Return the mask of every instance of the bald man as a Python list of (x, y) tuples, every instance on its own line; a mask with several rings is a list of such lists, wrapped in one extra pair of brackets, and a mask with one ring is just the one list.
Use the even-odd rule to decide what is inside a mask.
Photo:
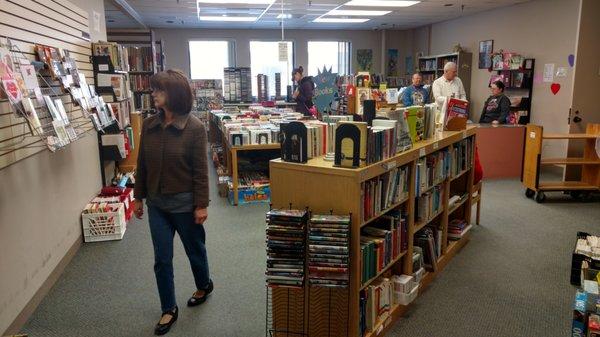
[(439, 78), (434, 81), (432, 87), (432, 91), (434, 100), (441, 96), (457, 98), (461, 99), (466, 100), (466, 95), (463, 84), (459, 77), (457, 77), (457, 65), (453, 62), (449, 62), (444, 65), (444, 74)]
[(402, 100), (404, 106), (423, 105), (429, 102), (429, 93), (424, 87), (422, 83), (422, 76), (419, 72), (412, 75), (412, 85), (406, 88), (403, 93)]

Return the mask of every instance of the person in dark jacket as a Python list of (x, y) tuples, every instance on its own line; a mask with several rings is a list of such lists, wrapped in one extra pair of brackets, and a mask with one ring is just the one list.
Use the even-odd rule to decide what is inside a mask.
[(507, 123), (510, 111), (510, 100), (504, 93), (505, 84), (501, 81), (494, 81), (490, 87), (492, 94), (486, 101), (483, 108), (479, 123), (484, 123), (505, 124)]
[(134, 193), (136, 217), (141, 219), (144, 213), (143, 198), (147, 201), (150, 231), (154, 249), (154, 268), (162, 311), (162, 316), (155, 328), (155, 335), (166, 334), (178, 317), (178, 307), (176, 303), (173, 265), (174, 233), (178, 233), (190, 262), (196, 289), (186, 304), (191, 307), (203, 304), (213, 289), (213, 283), (210, 278), (205, 242), (205, 230), (203, 225), (208, 217), (209, 196), (207, 156), (207, 137), (203, 123), (190, 113), (193, 100), (193, 93), (188, 80), (181, 71), (169, 70), (150, 76), (151, 95), (159, 112), (144, 120), (142, 128)]
[(294, 81), (298, 83), (296, 91), (294, 92), (293, 97), (296, 101), (297, 105), (295, 110), (302, 113), (306, 116), (312, 116), (309, 110), (313, 107), (313, 103), (312, 99), (314, 94), (314, 89), (315, 85), (311, 76), (303, 77), (303, 67), (301, 66), (294, 69), (292, 74)]

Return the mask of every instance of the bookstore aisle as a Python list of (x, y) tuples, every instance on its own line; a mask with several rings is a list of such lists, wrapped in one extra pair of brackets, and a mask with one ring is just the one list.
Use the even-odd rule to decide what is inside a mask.
[[(562, 202), (557, 198), (542, 204), (533, 204), (521, 193), (522, 187), (518, 180), (486, 181), (481, 226), (474, 228), (470, 243), (464, 247), (423, 295), (418, 297), (405, 317), (399, 320), (387, 335), (400, 337), (465, 336), (566, 336), (570, 330), (570, 320), (573, 290), (567, 286), (574, 231), (594, 232), (600, 212), (597, 202), (587, 203)], [(65, 337), (74, 336), (151, 336), (158, 316), (158, 300), (152, 268), (152, 248), (146, 220), (134, 220), (129, 226), (124, 240), (83, 246), (65, 272), (22, 330), (32, 336)], [(268, 207), (264, 204), (229, 207), (225, 199), (217, 197), (213, 188), (206, 230), (211, 272), (215, 285), (215, 291), (205, 305), (191, 310), (184, 305), (194, 286), (186, 256), (180, 244), (176, 245), (174, 262), (177, 296), (181, 310), (179, 319), (168, 336), (248, 337), (265, 336), (265, 299), (264, 274), (265, 266), (264, 215)], [(211, 187), (216, 176), (213, 170)]]

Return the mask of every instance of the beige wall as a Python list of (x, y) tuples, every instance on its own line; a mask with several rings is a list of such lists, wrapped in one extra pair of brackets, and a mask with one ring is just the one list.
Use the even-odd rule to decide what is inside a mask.
[[(176, 68), (180, 69), (189, 75), (190, 69), (189, 65), (188, 40), (215, 39), (226, 39), (235, 41), (236, 57), (236, 67), (250, 67), (250, 59), (249, 40), (271, 40), (276, 41), (281, 38), (281, 30), (226, 30), (204, 29), (155, 29), (156, 39), (162, 39), (164, 43), (164, 51), (167, 68)], [(375, 31), (320, 30), (285, 30), (285, 40), (292, 40), (295, 44), (295, 65), (302, 65), (306, 70), (308, 63), (308, 55), (306, 49), (307, 41), (312, 40), (321, 41), (334, 40), (352, 42), (353, 58), (357, 49), (373, 49), (373, 69), (379, 73), (381, 65), (381, 32)]]
[[(554, 63), (556, 67), (568, 67), (567, 77), (554, 79), (561, 85), (561, 89), (557, 95), (553, 95), (550, 90), (550, 83), (534, 84), (533, 93), (531, 123), (544, 125), (545, 130), (556, 132), (568, 132), (567, 118), (570, 106), (573, 82), (573, 69), (569, 67), (567, 59), (569, 54), (574, 54), (578, 27), (580, 0), (538, 0), (431, 25), (431, 54), (450, 52), (457, 43), (473, 53), (471, 94), (470, 98), (473, 107), (474, 119), (478, 119), (485, 100), (489, 95), (488, 83), (490, 74), (486, 69), (478, 69), (478, 41), (494, 39), (494, 50), (514, 51), (536, 59), (535, 74), (542, 75), (545, 63)], [(566, 142), (545, 142), (544, 155), (553, 156), (566, 156)]]
[[(0, 263), (0, 335), (5, 331), (32, 298), (72, 246), (81, 240), (80, 212), (87, 202), (100, 188), (99, 160), (96, 133), (92, 132), (63, 150), (53, 153), (45, 151), (0, 170), (0, 181), (3, 185), (0, 189), (0, 245), (2, 252)], [(87, 10), (95, 9), (101, 13), (101, 31), (93, 33), (96, 38), (105, 40), (103, 0), (70, 0), (81, 8)]]

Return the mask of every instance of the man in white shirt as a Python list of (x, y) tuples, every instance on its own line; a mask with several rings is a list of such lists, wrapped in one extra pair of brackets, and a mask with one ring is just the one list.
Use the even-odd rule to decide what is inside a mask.
[(453, 62), (447, 62), (444, 67), (444, 74), (433, 82), (432, 89), (434, 100), (441, 96), (446, 97), (451, 97), (466, 100), (466, 94), (462, 82), (458, 76), (457, 78), (457, 65)]

